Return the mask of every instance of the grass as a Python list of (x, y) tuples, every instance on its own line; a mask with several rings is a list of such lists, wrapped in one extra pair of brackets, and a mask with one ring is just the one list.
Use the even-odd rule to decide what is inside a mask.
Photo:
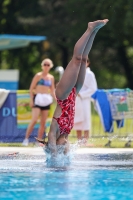
[[(91, 148), (126, 148), (125, 145), (127, 142), (126, 138), (116, 138), (111, 140), (111, 142), (110, 146), (104, 146), (109, 142), (109, 138), (102, 137), (104, 138), (90, 138), (88, 141), (88, 147)], [(71, 138), (70, 141), (71, 143), (75, 143), (77, 140), (76, 138)], [(131, 147), (129, 148), (133, 148), (133, 142), (131, 142)]]
[[(125, 145), (127, 141), (126, 138), (116, 138), (112, 139), (110, 146), (108, 147), (104, 146), (108, 143), (109, 139), (110, 138), (101, 137), (103, 138), (90, 138), (88, 141), (88, 148), (125, 148)], [(20, 143), (0, 143), (0, 147), (22, 147), (22, 144)], [(77, 142), (77, 138), (75, 137), (70, 136), (69, 139), (70, 143), (75, 143)], [(30, 143), (28, 147), (26, 148), (30, 147), (34, 147), (35, 145), (35, 143)], [(132, 141), (130, 149), (131, 148), (133, 148), (133, 143)], [(82, 146), (85, 147), (87, 146)]]

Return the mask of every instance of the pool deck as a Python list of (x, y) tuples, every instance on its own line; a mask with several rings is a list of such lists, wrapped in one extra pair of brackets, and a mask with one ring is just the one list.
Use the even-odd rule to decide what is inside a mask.
[[(77, 154), (112, 154), (129, 153), (133, 153), (133, 148), (78, 148), (76, 151)], [(44, 152), (42, 147), (0, 147), (0, 155), (7, 154), (12, 154), (17, 153), (27, 155), (44, 155)]]

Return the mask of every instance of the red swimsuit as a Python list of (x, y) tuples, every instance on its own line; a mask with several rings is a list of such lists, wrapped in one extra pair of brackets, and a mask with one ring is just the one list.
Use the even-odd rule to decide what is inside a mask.
[(67, 98), (65, 100), (61, 100), (57, 99), (57, 102), (60, 106), (62, 110), (62, 112), (60, 116), (61, 117), (56, 118), (54, 117), (52, 118), (56, 119), (59, 126), (60, 132), (60, 134), (69, 134), (71, 130), (73, 127), (74, 123), (75, 107), (76, 92), (76, 88), (74, 87)]

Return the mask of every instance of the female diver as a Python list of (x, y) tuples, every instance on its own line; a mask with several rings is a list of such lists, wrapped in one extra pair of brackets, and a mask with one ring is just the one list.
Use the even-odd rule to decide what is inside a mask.
[[(72, 58), (68, 65), (67, 66), (63, 75), (56, 88), (55, 93), (57, 100), (57, 106), (55, 110), (51, 124), (50, 129), (48, 136), (48, 144), (47, 144), (52, 156), (55, 157), (57, 154), (57, 145), (63, 145), (67, 144), (68, 138), (68, 136), (74, 124), (75, 104), (76, 95), (77, 95), (83, 84), (85, 76), (86, 66), (87, 61), (89, 52), (90, 52), (94, 39), (98, 30), (104, 26), (109, 20), (107, 19), (103, 19), (105, 20), (100, 20), (88, 23), (88, 28), (75, 45)], [(36, 138), (39, 142), (45, 143), (45, 142)]]

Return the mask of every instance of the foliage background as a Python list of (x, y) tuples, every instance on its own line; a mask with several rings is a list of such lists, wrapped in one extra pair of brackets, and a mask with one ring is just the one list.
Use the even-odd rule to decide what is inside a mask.
[[(28, 89), (32, 78), (36, 72), (40, 71), (40, 64), (42, 60), (47, 57), (51, 58), (54, 63), (54, 68), (60, 65), (65, 68), (71, 58), (74, 44), (76, 42), (86, 29), (88, 21), (95, 21), (93, 20), (108, 18), (109, 22), (97, 35), (89, 57), (91, 61), (91, 68), (94, 72), (96, 76), (99, 88), (103, 88), (107, 89), (114, 88), (123, 88), (128, 87), (133, 89), (133, 39), (132, 35), (133, 29), (133, 0), (126, 0), (128, 1), (120, 0), (115, 1), (111, 0), (108, 1), (104, 0), (95, 0), (91, 1), (85, 0), (31, 0), (20, 0), (16, 1), (12, 0), (0, 0), (0, 19), (1, 23), (0, 30), (0, 34), (13, 34), (36, 35), (46, 35), (48, 40), (37, 44), (33, 42), (29, 47), (0, 51), (0, 69), (20, 69), (20, 80), (19, 89)], [(52, 73), (56, 76), (56, 81), (58, 78), (53, 69)]]

